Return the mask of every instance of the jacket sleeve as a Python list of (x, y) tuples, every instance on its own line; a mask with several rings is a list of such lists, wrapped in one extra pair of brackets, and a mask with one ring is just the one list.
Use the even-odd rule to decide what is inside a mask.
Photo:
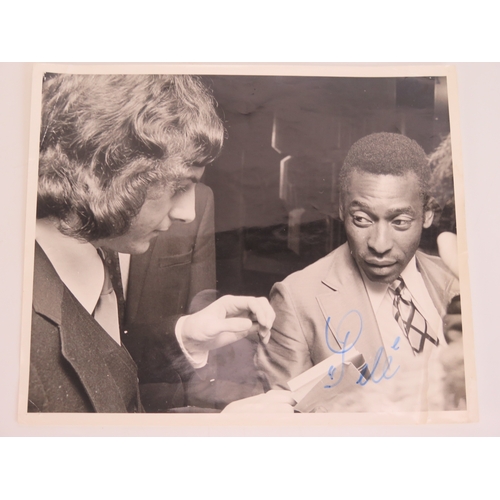
[(139, 380), (143, 383), (175, 382), (190, 377), (194, 371), (192, 367), (182, 352), (175, 335), (175, 326), (180, 316), (176, 315), (157, 323), (137, 323), (129, 325), (128, 334), (131, 340), (126, 345), (131, 355), (138, 367)]
[(293, 298), (285, 282), (275, 284), (271, 292), (271, 304), (276, 314), (276, 318), (272, 329), (270, 341), (267, 345), (259, 345), (257, 355), (257, 364), (265, 389), (288, 389), (287, 382), (312, 366), (309, 347), (304, 336), (301, 319), (295, 306)]

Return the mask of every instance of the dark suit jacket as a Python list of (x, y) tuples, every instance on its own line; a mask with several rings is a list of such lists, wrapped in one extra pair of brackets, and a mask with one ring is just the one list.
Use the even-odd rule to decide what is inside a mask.
[[(362, 354), (369, 367), (373, 366), (378, 351), (383, 344), (376, 319), (360, 273), (350, 253), (349, 247), (346, 243), (325, 257), (304, 269), (289, 276), (282, 282), (275, 285), (271, 292), (271, 303), (276, 313), (276, 318), (269, 343), (265, 348), (259, 347), (258, 360), (259, 368), (265, 375), (270, 388), (288, 388), (287, 382), (333, 354), (325, 339), (326, 332), (337, 350), (344, 338), (338, 344), (334, 341), (339, 333), (335, 330), (349, 311), (358, 311), (362, 319), (362, 333), (355, 347)], [(453, 297), (459, 294), (459, 286), (458, 282), (440, 259), (417, 251), (416, 255), (417, 265), (432, 300), (440, 316), (444, 317), (448, 305)], [(385, 352), (378, 367), (384, 368)], [(327, 318), (330, 330), (326, 331)]]
[(127, 295), (125, 333), (121, 338), (138, 365), (143, 406), (149, 412), (160, 412), (171, 411), (175, 407), (196, 407), (221, 409), (230, 402), (261, 392), (263, 388), (255, 386), (256, 379), (253, 358), (249, 358), (244, 340), (209, 353), (208, 366), (195, 371), (183, 355), (175, 337), (175, 325), (180, 315), (198, 311), (216, 299), (214, 204), (212, 189), (200, 183), (196, 187), (196, 219), (190, 224), (174, 223), (167, 232), (160, 234), (145, 254), (132, 256), (131, 261)]
[[(203, 290), (216, 290), (215, 263), (214, 204), (212, 191), (207, 185), (197, 184), (196, 189), (195, 207), (196, 219), (188, 224), (174, 222), (168, 231), (159, 234), (145, 254), (131, 256), (129, 280), (127, 295), (126, 324), (149, 322), (154, 317), (156, 322), (162, 322), (170, 328), (169, 317), (188, 313), (194, 298)], [(198, 310), (202, 308), (195, 305), (194, 308)]]
[[(215, 300), (216, 296), (214, 215), (213, 191), (206, 185), (197, 184), (196, 189), (196, 219), (189, 224), (173, 223), (167, 232), (162, 233), (152, 242), (147, 252), (131, 258), (127, 295), (123, 341), (138, 365), (143, 403), (148, 412), (167, 411), (174, 407), (184, 407), (190, 404), (188, 386), (194, 391), (207, 377), (200, 378), (184, 356), (175, 337), (175, 324), (181, 315), (197, 311)], [(213, 379), (211, 371), (209, 379)]]
[(61, 281), (55, 270), (40, 246), (36, 244), (35, 255), (30, 368), (28, 412), (139, 412), (144, 411), (140, 402), (136, 366), (126, 349), (118, 345), (87, 312)]

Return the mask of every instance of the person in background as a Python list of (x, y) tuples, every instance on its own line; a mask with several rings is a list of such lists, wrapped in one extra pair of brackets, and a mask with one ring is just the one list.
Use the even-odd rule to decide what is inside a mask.
[(431, 179), (429, 183), (431, 194), (436, 201), (439, 207), (439, 212), (434, 222), (438, 229), (437, 243), (438, 251), (440, 256), (457, 278), (458, 276), (458, 254), (457, 250), (455, 200), (453, 186), (453, 169), (451, 139), (451, 135), (449, 133), (441, 142), (437, 148), (429, 155), (429, 161), (431, 173)]
[(131, 256), (126, 290), (124, 330), (128, 333), (122, 337), (138, 368), (142, 403), (147, 412), (159, 412), (172, 411), (173, 407), (191, 407), (190, 411), (222, 410), (228, 403), (262, 392), (259, 385), (251, 384), (254, 379), (245, 376), (249, 366), (242, 361), (235, 343), (210, 351), (207, 364), (202, 368), (190, 370), (182, 379), (170, 367), (168, 345), (146, 334), (154, 330), (166, 331), (171, 317), (197, 312), (217, 299), (215, 264), (214, 203), (212, 190), (203, 183), (197, 183), (195, 190), (195, 219), (189, 224), (174, 222), (169, 230), (158, 235), (145, 253)]
[(193, 406), (215, 408), (211, 390), (218, 375), (212, 363), (198, 370), (189, 370), (182, 376), (172, 368), (170, 361), (171, 351), (164, 335), (154, 336), (150, 333), (156, 331), (169, 332), (168, 326), (173, 318), (197, 312), (216, 300), (214, 205), (212, 189), (200, 182), (195, 187), (195, 219), (188, 223), (174, 221), (168, 231), (162, 232), (152, 240), (149, 249), (144, 253), (131, 256), (129, 270), (124, 288), (125, 294), (125, 313), (123, 342), (137, 364), (142, 402), (146, 412), (164, 412), (176, 407)]
[[(431, 193), (438, 203), (440, 208), (439, 218), (436, 222), (438, 233), (436, 240), (439, 256), (458, 280), (459, 274), (459, 263), (457, 229), (453, 177), (453, 166), (451, 136), (449, 133), (429, 156), (429, 161), (431, 172)], [(455, 405), (464, 400), (466, 392), (463, 353), (462, 316), (460, 295), (456, 295), (450, 303), (444, 321), (444, 333), (448, 341), (450, 348), (443, 359), (443, 364), (447, 373), (455, 375), (447, 378), (447, 382), (450, 384), (449, 391)]]

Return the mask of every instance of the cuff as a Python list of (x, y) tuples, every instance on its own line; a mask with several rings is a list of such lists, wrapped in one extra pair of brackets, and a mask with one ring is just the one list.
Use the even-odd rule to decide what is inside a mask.
[(175, 328), (175, 334), (179, 345), (183, 353), (193, 368), (198, 369), (203, 367), (207, 364), (209, 351), (205, 351), (193, 355), (188, 352), (183, 343), (182, 339), (183, 327), (186, 316), (182, 316), (177, 322)]

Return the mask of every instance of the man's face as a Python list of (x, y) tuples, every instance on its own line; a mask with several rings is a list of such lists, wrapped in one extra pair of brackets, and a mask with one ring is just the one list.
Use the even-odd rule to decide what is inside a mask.
[(174, 221), (188, 223), (193, 221), (195, 217), (195, 184), (200, 180), (205, 168), (196, 167), (188, 169), (186, 177), (181, 180), (174, 191), (167, 189), (163, 192), (146, 200), (139, 213), (133, 221), (128, 232), (122, 236), (100, 240), (93, 243), (97, 247), (103, 246), (108, 249), (122, 253), (139, 254), (146, 252), (150, 245), (151, 240), (163, 231), (167, 231)]
[(403, 176), (379, 175), (354, 170), (351, 174), (341, 210), (341, 217), (344, 223), (351, 252), (358, 266), (371, 281), (390, 284), (400, 275), (414, 255), (420, 243), (422, 229), (430, 226), (433, 219), (433, 211), (424, 211), (417, 176), (411, 172)]

